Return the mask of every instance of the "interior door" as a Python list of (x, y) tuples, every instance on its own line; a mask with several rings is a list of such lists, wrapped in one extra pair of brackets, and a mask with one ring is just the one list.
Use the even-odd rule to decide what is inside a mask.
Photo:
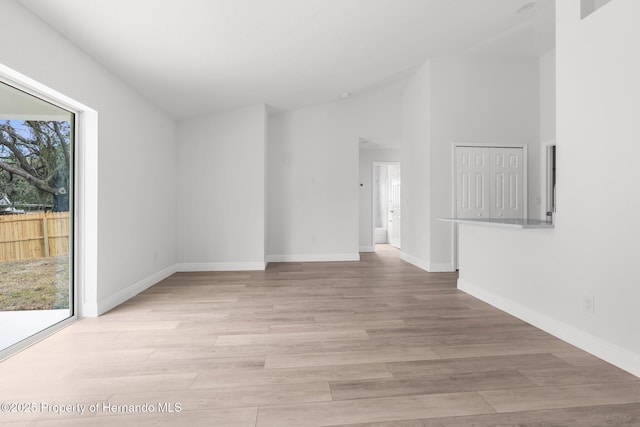
[(525, 198), (524, 179), (523, 150), (519, 148), (489, 147), (461, 147), (456, 147), (456, 217), (461, 218), (524, 218), (524, 202)]
[(491, 148), (491, 194), (490, 199), (492, 203), (491, 210), (491, 216), (494, 218), (524, 218), (523, 201), (523, 150), (519, 148)]
[(399, 165), (390, 165), (388, 169), (389, 175), (388, 183), (389, 181), (389, 224), (388, 228), (390, 245), (400, 249), (401, 243), (401, 174)]
[(456, 217), (461, 218), (490, 218), (491, 214), (490, 207), (490, 192), (489, 187), (491, 166), (490, 165), (489, 150), (485, 147), (456, 147), (456, 165), (457, 169), (456, 190)]

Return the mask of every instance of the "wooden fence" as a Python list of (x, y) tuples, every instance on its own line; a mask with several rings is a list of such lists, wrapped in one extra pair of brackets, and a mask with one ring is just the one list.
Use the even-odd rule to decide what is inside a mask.
[(23, 260), (53, 256), (69, 255), (70, 222), (69, 217), (69, 212), (39, 212), (14, 215), (0, 215), (0, 262)]

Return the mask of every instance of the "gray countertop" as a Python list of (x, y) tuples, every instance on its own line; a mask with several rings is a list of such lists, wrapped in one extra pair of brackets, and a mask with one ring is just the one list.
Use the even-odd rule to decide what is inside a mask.
[(484, 218), (440, 218), (441, 221), (463, 224), (470, 224), (519, 229), (550, 229), (554, 228), (553, 223), (547, 221), (531, 219), (522, 219), (494, 218), (490, 219)]

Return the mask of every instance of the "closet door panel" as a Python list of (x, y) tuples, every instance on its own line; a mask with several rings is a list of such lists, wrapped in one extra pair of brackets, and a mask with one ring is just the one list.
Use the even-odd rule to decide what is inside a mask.
[(456, 205), (458, 218), (489, 218), (491, 210), (490, 197), (490, 171), (491, 171), (489, 151), (485, 148), (481, 147), (460, 147), (456, 148), (457, 183), (456, 193), (457, 197)]
[(523, 175), (524, 171), (523, 162), (523, 150), (519, 148), (489, 148), (491, 163), (490, 167), (491, 185), (490, 192), (491, 210), (490, 217), (495, 218), (524, 218), (524, 198)]

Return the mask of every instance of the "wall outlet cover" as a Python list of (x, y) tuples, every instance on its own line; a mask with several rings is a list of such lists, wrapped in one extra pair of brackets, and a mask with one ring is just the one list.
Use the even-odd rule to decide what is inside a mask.
[(583, 303), (582, 305), (583, 311), (589, 314), (595, 315), (595, 297), (592, 295), (585, 295), (583, 299)]

